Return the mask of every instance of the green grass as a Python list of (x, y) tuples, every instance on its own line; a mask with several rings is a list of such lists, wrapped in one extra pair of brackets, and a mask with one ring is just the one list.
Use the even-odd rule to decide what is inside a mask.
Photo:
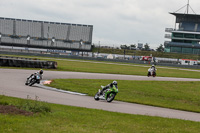
[[(114, 100), (118, 100), (127, 102), (143, 104), (156, 106), (175, 109), (191, 111), (196, 112), (200, 112), (200, 82), (192, 82), (170, 81), (132, 81), (118, 80), (118, 84), (119, 92)], [(85, 93), (89, 95), (90, 96), (94, 96), (96, 92), (100, 89), (100, 85), (106, 85), (111, 82), (113, 81), (111, 80), (88, 79), (56, 79), (48, 86), (51, 86), (60, 89), (78, 92)]]
[[(48, 106), (49, 105), (45, 103), (38, 100), (39, 96), (38, 98), (36, 95), (35, 100), (22, 100), (19, 104), (18, 106), (17, 104), (17, 108), (27, 111), (37, 113), (42, 113), (51, 112), (51, 108)], [(30, 99), (30, 97), (27, 97), (27, 99)]]
[[(136, 64), (127, 63), (123, 63), (128, 65), (122, 65), (122, 63), (115, 64), (108, 64), (104, 62), (100, 63), (86, 62), (82, 62), (66, 60), (53, 60), (58, 62), (58, 70), (67, 71), (89, 72), (96, 73), (107, 73), (116, 74), (135, 75), (139, 75), (146, 76), (147, 74), (147, 69), (148, 69), (147, 65), (133, 66)], [(200, 78), (200, 72), (188, 71), (180, 70), (179, 68), (175, 69), (159, 68), (158, 67), (157, 76), (166, 77), (173, 77), (192, 78)], [(146, 66), (147, 67), (142, 67), (142, 66)]]
[[(0, 114), (0, 132), (4, 133), (13, 132), (17, 132), (21, 133), (26, 132), (68, 132), (72, 133), (83, 132), (123, 132), (127, 133), (138, 132), (149, 132), (153, 133), (160, 132), (165, 133), (172, 132), (189, 133), (187, 132), (200, 133), (199, 122), (195, 122), (164, 118), (145, 116), (109, 112), (100, 110), (89, 109), (53, 104), (48, 104), (51, 109), (51, 113), (41, 114), (32, 116), (10, 115), (6, 115)], [(115, 99), (117, 100), (145, 104), (191, 111), (200, 112), (199, 103), (200, 100), (199, 95), (199, 82), (169, 82), (147, 81), (118, 81), (119, 87), (119, 92)], [(103, 62), (101, 64), (81, 62), (66, 60), (57, 60), (57, 58), (49, 59), (39, 58), (45, 60), (58, 61), (58, 71), (74, 71), (87, 72), (112, 73), (134, 75), (146, 75), (147, 71), (147, 68), (134, 66), (125, 66), (106, 64)], [(68, 90), (86, 93), (92, 96), (96, 93), (100, 86), (108, 84), (112, 80), (86, 80), (71, 79), (67, 80), (56, 80), (56, 88), (64, 88)], [(188, 72), (188, 71), (164, 69), (158, 68), (158, 76), (199, 78), (200, 76), (199, 72)], [(0, 97), (0, 103), (7, 105), (14, 104), (19, 106), (21, 99), (7, 97), (5, 96)], [(134, 64), (128, 63), (131, 65), (136, 65)], [(1, 68), (7, 68), (5, 67), (0, 67)]]
[[(88, 133), (92, 132), (99, 133), (132, 133), (167, 133), (171, 132), (180, 133), (200, 133), (199, 122), (195, 122), (175, 119), (164, 118), (147, 116), (126, 114), (120, 113), (111, 112), (100, 110), (83, 108), (53, 104), (48, 104), (52, 109), (52, 113), (40, 114), (36, 114), (32, 116), (12, 115), (8, 115), (0, 114), (0, 133), (27, 133), (25, 132), (33, 133), (38, 133), (36, 132), (44, 133), (65, 132), (74, 133), (78, 133), (83, 132)], [(23, 99), (14, 98), (0, 95), (0, 101), (6, 101), (10, 104), (14, 104), (16, 105), (25, 100)]]
[[(92, 61), (86, 62), (82, 62), (85, 60), (75, 60), (55, 58), (49, 58), (30, 56), (17, 56), (20, 57), (26, 57), (35, 58), (43, 60), (56, 61), (58, 64), (58, 69), (57, 67), (56, 71), (72, 71), (81, 72), (100, 73), (118, 74), (133, 75), (139, 75), (146, 76), (147, 74), (147, 70), (150, 65), (144, 65), (140, 64), (140, 66), (134, 66), (139, 64), (128, 63), (124, 63), (110, 64), (107, 63), (114, 63), (112, 62)], [(172, 77), (191, 78), (200, 78), (200, 72), (190, 71), (181, 70), (180, 68), (169, 69), (168, 70), (166, 66), (165, 68), (158, 68), (157, 75), (157, 76), (164, 77)], [(34, 69), (32, 68), (20, 68), (23, 69)], [(1, 68), (9, 68), (9, 67), (0, 67)], [(55, 69), (47, 69), (50, 70), (54, 70), (55, 72)], [(11, 67), (10, 68), (14, 68), (15, 67)], [(190, 70), (192, 69), (187, 69)]]
[(27, 100), (19, 100), (16, 102), (12, 101), (12, 100), (11, 98), (11, 102), (9, 98), (7, 100), (7, 97), (6, 99), (4, 95), (0, 95), (0, 105), (14, 105), (18, 108), (22, 110), (29, 111), (27, 112), (40, 113), (44, 113), (51, 112), (51, 108), (49, 107), (47, 103), (39, 101), (38, 98), (40, 98), (36, 96), (35, 99), (36, 100), (30, 100), (32, 99), (28, 96), (27, 95)]

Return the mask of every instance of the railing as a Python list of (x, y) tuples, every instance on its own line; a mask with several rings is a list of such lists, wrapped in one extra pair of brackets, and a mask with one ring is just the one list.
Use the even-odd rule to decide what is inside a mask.
[(172, 35), (171, 37), (171, 34), (165, 34), (165, 38), (171, 39)]
[(169, 44), (171, 42), (169, 41), (165, 41), (164, 44), (165, 45)]
[(175, 30), (172, 28), (167, 28), (166, 27), (165, 32), (171, 32)]

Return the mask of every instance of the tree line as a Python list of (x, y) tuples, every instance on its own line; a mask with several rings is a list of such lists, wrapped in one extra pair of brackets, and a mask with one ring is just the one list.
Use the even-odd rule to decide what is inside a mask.
[[(142, 48), (138, 48), (137, 49), (136, 44), (132, 44), (128, 46), (129, 45), (121, 45), (120, 48), (123, 49), (127, 49), (134, 50), (139, 49), (145, 51), (154, 51), (154, 50), (150, 48), (149, 44), (146, 43)], [(164, 47), (161, 43), (160, 46), (156, 48), (156, 51), (160, 52), (164, 52)]]

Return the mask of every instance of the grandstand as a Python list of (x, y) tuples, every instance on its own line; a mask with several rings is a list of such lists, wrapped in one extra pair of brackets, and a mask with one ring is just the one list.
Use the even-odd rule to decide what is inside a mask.
[(0, 20), (0, 45), (9, 46), (25, 47), (30, 48), (34, 48), (55, 49), (67, 50), (82, 51), (89, 51), (91, 50), (92, 38), (93, 26), (91, 25), (73, 24), (69, 23), (65, 23), (53, 22), (43, 21), (27, 20), (23, 19), (5, 18), (1, 17)]
[[(187, 13), (169, 13), (176, 17), (175, 26), (175, 28), (166, 28), (165, 31), (170, 33), (172, 34), (167, 34), (166, 33), (165, 38), (172, 39), (169, 41), (165, 41), (164, 45), (165, 47), (165, 52), (183, 53), (186, 54), (200, 54), (200, 15), (194, 14), (188, 14), (188, 10)], [(187, 11), (189, 8), (189, 2), (187, 5)]]

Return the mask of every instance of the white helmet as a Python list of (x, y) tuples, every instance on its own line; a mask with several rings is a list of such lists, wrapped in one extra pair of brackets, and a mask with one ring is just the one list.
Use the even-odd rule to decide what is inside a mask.
[(113, 81), (113, 83), (112, 81), (113, 85), (117, 85), (117, 81)]

